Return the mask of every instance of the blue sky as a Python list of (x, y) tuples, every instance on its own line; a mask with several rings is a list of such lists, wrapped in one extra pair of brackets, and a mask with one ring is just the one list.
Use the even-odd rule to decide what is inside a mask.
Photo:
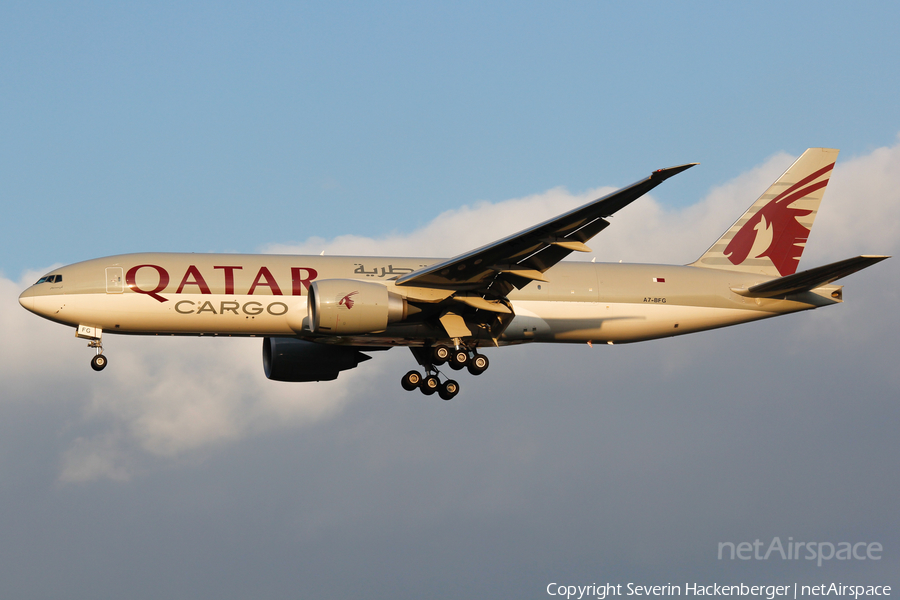
[[(842, 149), (800, 268), (804, 269), (863, 253), (900, 253), (900, 5), (893, 3), (301, 3), (6, 3), (0, 4), (0, 388), (0, 596), (22, 598), (545, 597), (547, 583), (842, 583), (900, 585), (898, 437), (900, 258), (848, 277), (840, 306), (738, 327), (624, 347), (526, 346), (490, 351), (491, 372), (467, 379), (453, 403), (402, 392), (399, 377), (415, 365), (409, 352), (393, 349), (326, 384), (281, 384), (264, 379), (258, 340), (104, 336), (110, 367), (98, 375), (88, 367), (90, 352), (69, 330), (23, 311), (15, 297), (51, 265), (136, 251), (453, 254), (474, 248), (675, 164), (701, 162), (626, 208), (592, 244), (598, 260), (685, 263), (697, 258), (805, 148), (815, 145)], [(881, 562), (719, 561), (717, 543), (780, 539), (883, 543)]]
[(830, 146), (854, 156), (892, 142), (899, 128), (897, 67), (900, 43), (892, 31), (900, 10), (893, 3), (691, 4), (518, 3), (418, 4), (158, 3), (150, 5), (87, 3), (5, 4), (0, 31), (0, 76), (3, 182), (2, 271), (12, 277), (27, 269), (128, 251), (253, 251), (264, 245), (345, 234), (374, 235), (410, 231), (445, 210), (483, 200), (498, 201), (561, 186), (576, 192), (604, 185), (625, 185), (660, 167), (695, 161), (703, 165), (666, 186), (664, 202), (675, 207), (695, 202), (710, 189), (779, 151), (797, 154), (809, 146)]

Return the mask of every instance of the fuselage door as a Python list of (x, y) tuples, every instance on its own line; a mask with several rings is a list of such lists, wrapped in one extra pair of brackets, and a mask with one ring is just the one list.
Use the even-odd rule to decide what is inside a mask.
[(123, 293), (124, 289), (124, 274), (123, 267), (106, 267), (106, 289), (107, 293)]

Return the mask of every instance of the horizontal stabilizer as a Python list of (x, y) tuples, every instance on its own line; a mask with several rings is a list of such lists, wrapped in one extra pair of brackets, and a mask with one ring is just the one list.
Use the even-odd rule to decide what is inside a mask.
[(889, 256), (877, 255), (862, 255), (772, 280), (744, 289), (734, 289), (735, 293), (748, 297), (761, 298), (781, 297), (811, 290), (830, 283), (889, 258)]

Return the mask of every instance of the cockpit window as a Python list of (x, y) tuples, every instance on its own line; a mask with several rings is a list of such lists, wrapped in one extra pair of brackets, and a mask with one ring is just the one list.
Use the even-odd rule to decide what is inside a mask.
[(48, 275), (50, 276), (45, 276), (41, 278), (37, 281), (35, 285), (47, 282), (50, 283), (58, 283), (62, 282), (62, 275)]

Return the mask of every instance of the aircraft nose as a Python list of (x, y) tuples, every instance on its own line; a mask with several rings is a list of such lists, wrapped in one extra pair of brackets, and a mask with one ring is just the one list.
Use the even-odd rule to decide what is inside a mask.
[(33, 286), (28, 288), (20, 294), (19, 299), (19, 303), (26, 309), (34, 313), (34, 293)]

